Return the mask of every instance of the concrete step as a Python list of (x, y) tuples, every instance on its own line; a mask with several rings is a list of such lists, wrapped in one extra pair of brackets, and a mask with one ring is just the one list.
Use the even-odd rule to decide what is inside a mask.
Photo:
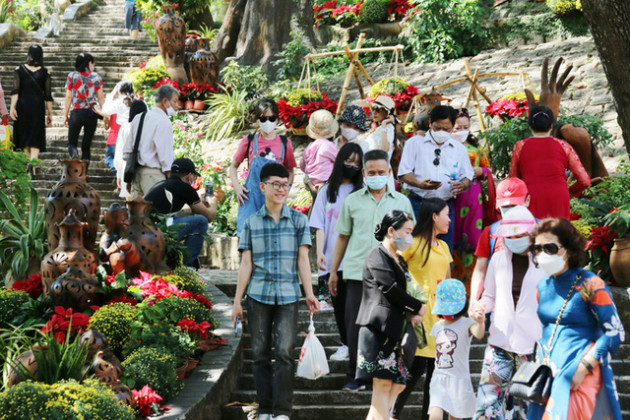
[[(322, 391), (294, 391), (294, 405), (319, 405), (323, 406), (342, 405), (370, 405), (371, 391), (350, 392), (340, 391), (336, 392)], [(255, 390), (240, 390), (232, 393), (234, 401), (249, 402), (256, 402), (256, 394)], [(422, 392), (411, 392), (408, 403), (412, 405), (417, 404), (422, 404)]]
[[(365, 419), (369, 409), (369, 405), (344, 405), (324, 406), (316, 404), (314, 405), (297, 405), (293, 407), (293, 411), (291, 415), (291, 420), (317, 420), (321, 419), (330, 420), (360, 420)], [(249, 420), (253, 417), (248, 417), (247, 413), (253, 408), (249, 407), (223, 407), (221, 414), (223, 420)], [(417, 420), (421, 415), (422, 409), (421, 405), (407, 405), (401, 416), (400, 420)]]

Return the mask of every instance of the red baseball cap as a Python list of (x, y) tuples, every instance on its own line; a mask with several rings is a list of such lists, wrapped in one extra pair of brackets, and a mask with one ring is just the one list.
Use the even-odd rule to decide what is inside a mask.
[(496, 208), (499, 209), (505, 206), (510, 206), (523, 205), (528, 194), (528, 190), (525, 182), (518, 178), (513, 177), (505, 179), (499, 183), (496, 189)]

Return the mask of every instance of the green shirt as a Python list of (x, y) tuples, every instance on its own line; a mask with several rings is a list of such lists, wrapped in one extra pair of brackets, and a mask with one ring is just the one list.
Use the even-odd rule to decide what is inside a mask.
[(379, 244), (374, 235), (375, 226), (382, 221), (385, 214), (391, 210), (401, 210), (407, 212), (415, 218), (410, 201), (406, 196), (395, 191), (388, 190), (378, 204), (368, 188), (364, 187), (348, 196), (344, 201), (340, 214), (335, 227), (336, 232), (343, 235), (350, 236), (343, 260), (343, 280), (363, 281), (363, 267), (368, 253)]

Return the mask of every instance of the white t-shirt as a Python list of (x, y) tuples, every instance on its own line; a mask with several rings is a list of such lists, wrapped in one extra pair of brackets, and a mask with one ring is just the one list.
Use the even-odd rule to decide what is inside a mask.
[(368, 150), (380, 149), (380, 146), (383, 130), (386, 130), (387, 136), (387, 140), (389, 144), (389, 148), (387, 151), (389, 156), (390, 162), (393, 153), (394, 147), (395, 129), (394, 125), (390, 123), (384, 127), (379, 125), (373, 132), (369, 134), (366, 140), (368, 146)]

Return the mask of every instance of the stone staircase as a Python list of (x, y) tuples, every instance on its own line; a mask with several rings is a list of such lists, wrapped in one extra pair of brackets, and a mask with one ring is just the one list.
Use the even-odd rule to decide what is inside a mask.
[[(370, 406), (371, 391), (351, 392), (341, 391), (341, 387), (347, 382), (345, 373), (346, 361), (329, 361), (330, 373), (324, 377), (314, 381), (296, 377), (295, 382), (293, 420), (313, 420), (317, 419), (336, 420), (363, 420), (366, 416)], [(630, 418), (630, 348), (630, 344), (622, 344), (612, 362), (621, 403), (623, 418)], [(252, 357), (248, 332), (245, 327), (243, 343), (244, 349), (242, 372), (238, 380), (236, 389), (232, 394), (230, 400), (245, 403), (252, 403), (256, 401), (256, 394), (252, 372)], [(340, 345), (333, 312), (326, 312), (313, 315), (317, 336), (329, 357)], [(422, 406), (422, 389), (425, 378), (421, 378), (415, 390), (411, 395), (400, 420), (420, 419)], [(478, 384), (486, 344), (473, 338), (470, 356), (470, 365), (475, 391)], [(221, 419), (226, 420), (255, 420), (256, 418), (250, 407), (235, 406), (222, 408)], [(295, 352), (296, 366), (302, 344), (306, 335), (309, 323), (308, 309), (302, 300), (299, 312), (299, 333)]]
[[(47, 150), (39, 156), (42, 162), (33, 180), (34, 186), (43, 198), (51, 188), (61, 177), (62, 166), (59, 160), (68, 159), (67, 144), (67, 128), (63, 126), (63, 109), (65, 94), (65, 83), (68, 73), (74, 70), (74, 61), (77, 54), (86, 51), (95, 57), (96, 72), (103, 78), (105, 94), (109, 93), (127, 72), (136, 68), (144, 61), (159, 53), (157, 44), (150, 40), (142, 33), (138, 40), (132, 41), (124, 31), (124, 0), (102, 0), (88, 15), (66, 24), (60, 35), (42, 40), (21, 39), (14, 42), (0, 52), (0, 75), (7, 98), (12, 85), (14, 68), (25, 62), (26, 52), (32, 43), (39, 43), (44, 51), (44, 65), (51, 71), (54, 115), (52, 127), (47, 128)], [(106, 132), (100, 122), (91, 147), (92, 158), (88, 173), (88, 183), (97, 190), (101, 198), (101, 208), (105, 208), (115, 201), (120, 201), (118, 195), (113, 193), (115, 174), (104, 164)]]

